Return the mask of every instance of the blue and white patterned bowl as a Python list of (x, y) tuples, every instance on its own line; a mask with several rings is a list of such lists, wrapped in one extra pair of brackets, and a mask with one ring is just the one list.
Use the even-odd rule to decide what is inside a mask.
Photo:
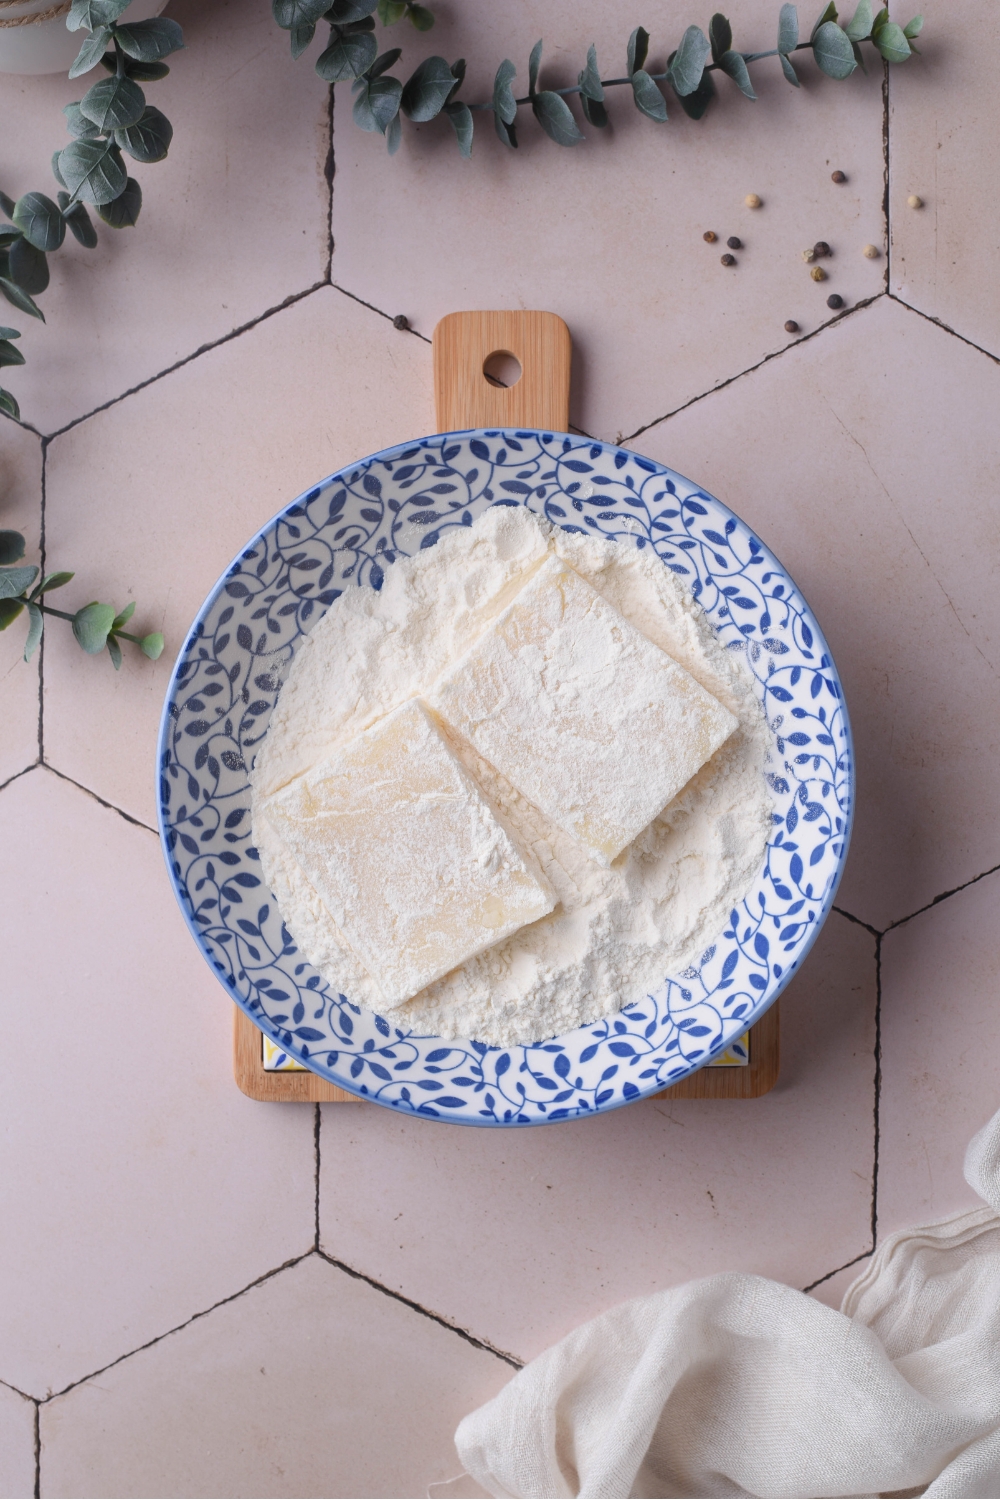
[[(797, 969), (828, 913), (846, 856), (854, 800), (852, 739), (841, 688), (828, 648), (804, 600), (773, 554), (723, 504), (667, 468), (614, 446), (566, 434), (483, 430), (428, 438), (379, 453), (323, 481), (284, 510), (253, 539), (210, 593), (183, 647), (168, 690), (159, 740), (160, 832), (174, 891), (197, 944), (233, 998), (278, 1046), (339, 1087), (405, 1113), (475, 1125), (539, 1125), (614, 1109), (675, 1083), (718, 1055), (768, 1008)], [(386, 570), (401, 557), (433, 546), (447, 527), (464, 526), (495, 504), (524, 504), (562, 527), (652, 550), (691, 587), (729, 649), (745, 651), (775, 739), (773, 832), (759, 878), (696, 963), (617, 1015), (534, 1046), (500, 1048), (409, 1033), (334, 991), (300, 955), (261, 876), (251, 837), (249, 772), (295, 648), (345, 588), (381, 588)]]

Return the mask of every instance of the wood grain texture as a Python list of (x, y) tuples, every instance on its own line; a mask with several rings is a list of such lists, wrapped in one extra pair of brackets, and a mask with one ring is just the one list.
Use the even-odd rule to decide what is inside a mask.
[(780, 1030), (778, 1004), (776, 1001), (746, 1035), (750, 1060), (747, 1066), (706, 1066), (660, 1094), (659, 1098), (712, 1098), (745, 1099), (761, 1097), (772, 1089), (777, 1080), (780, 1062)]
[(263, 1066), (263, 1034), (241, 1008), (234, 1005), (233, 1056), (235, 1080), (242, 1092), (252, 1099), (263, 1102), (365, 1102), (356, 1096), (331, 1084), (310, 1071), (266, 1072)]
[[(568, 429), (571, 344), (568, 326), (553, 313), (533, 311), (478, 311), (447, 314), (437, 325), (433, 337), (435, 397), (439, 431), (446, 432), (478, 428), (538, 428), (563, 432)], [(522, 366), (522, 376), (510, 387), (493, 386), (483, 373), (484, 362), (497, 351), (514, 355)]]

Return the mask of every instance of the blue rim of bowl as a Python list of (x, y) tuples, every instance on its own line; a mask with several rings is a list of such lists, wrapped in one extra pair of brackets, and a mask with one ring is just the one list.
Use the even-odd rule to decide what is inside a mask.
[[(474, 429), (396, 445), (338, 471), (297, 497), (258, 531), (219, 578), (199, 611), (171, 674), (158, 736), (159, 828), (165, 862), (182, 914), (204, 958), (232, 998), (277, 1047), (327, 1080), (365, 1099), (421, 1117), (490, 1128), (542, 1124), (607, 1112), (667, 1089), (719, 1055), (764, 1014), (801, 966), (833, 904), (848, 852), (855, 801), (854, 753), (846, 703), (830, 650), (803, 596), (771, 550), (723, 503), (673, 470), (630, 451), (576, 435), (514, 429)], [(828, 733), (834, 769), (819, 801), (809, 801), (807, 777), (792, 788), (793, 765), (827, 757), (787, 751), (813, 741), (800, 730), (780, 732), (785, 715), (767, 716), (786, 775), (767, 773), (779, 813), (761, 873), (720, 937), (706, 949), (699, 965), (667, 978), (662, 997), (646, 996), (617, 1014), (528, 1048), (502, 1048), (411, 1034), (333, 992), (298, 954), (271, 894), (255, 871), (249, 824), (247, 770), (241, 751), (264, 735), (242, 737), (237, 751), (205, 753), (237, 713), (270, 712), (281, 681), (257, 672), (253, 681), (270, 683), (265, 698), (246, 705), (212, 721), (189, 718), (206, 711), (204, 697), (239, 679), (239, 657), (227, 668), (226, 652), (250, 651), (250, 663), (263, 658), (291, 660), (297, 642), (341, 591), (291, 583), (292, 572), (321, 565), (301, 547), (305, 520), (315, 527), (305, 540), (333, 558), (344, 552), (353, 557), (339, 578), (331, 561), (318, 580), (380, 588), (386, 566), (414, 551), (401, 546), (400, 535), (426, 549), (450, 526), (471, 524), (471, 511), (522, 503), (567, 529), (650, 547), (673, 571), (690, 575), (692, 589), (728, 646), (747, 650), (763, 701), (774, 696), (804, 723), (811, 717), (839, 736), (840, 749)], [(278, 645), (260, 635), (255, 651), (248, 625), (239, 625), (243, 644), (233, 648), (233, 632), (205, 634), (213, 609), (230, 618), (263, 594), (247, 587), (283, 573), (296, 629)], [(829, 870), (821, 896), (815, 897), (796, 852), (780, 881), (770, 869), (772, 853), (798, 851), (789, 831), (828, 818), (810, 858)], [(400, 493), (434, 473), (466, 484), (465, 498), (444, 502), (430, 485), (400, 499)], [(768, 909), (760, 885), (765, 876), (788, 899), (783, 917)], [(760, 931), (767, 917), (789, 961), (781, 966), (770, 957), (772, 939)], [(257, 955), (256, 980), (249, 977), (247, 960), (233, 964), (224, 945)], [(758, 578), (772, 585), (760, 612), (749, 595)], [(476, 465), (464, 475), (450, 466), (465, 446)], [(700, 573), (692, 555), (707, 548), (719, 566)], [(236, 911), (259, 887), (257, 921)], [(186, 767), (173, 753), (177, 744), (190, 751), (185, 732), (199, 747)], [(172, 802), (173, 784), (186, 778), (191, 804)], [(332, 546), (324, 534), (336, 526), (338, 540), (348, 531), (352, 548)], [(744, 1005), (733, 1005), (732, 985), (750, 983)], [(506, 1094), (514, 1062), (531, 1084), (516, 1079), (513, 1094)], [(796, 687), (805, 672), (811, 685), (811, 703)], [(734, 542), (742, 542), (747, 557), (737, 572)], [(207, 769), (216, 783), (212, 793), (197, 780)], [(214, 927), (202, 908), (212, 903), (221, 917)], [(789, 689), (771, 681), (777, 672), (789, 672)], [(326, 504), (328, 519), (321, 526), (310, 518)], [(258, 611), (273, 629), (274, 604)], [(601, 475), (596, 462), (609, 459), (615, 473)], [(746, 910), (753, 893), (759, 894), (760, 912)], [(259, 951), (276, 923), (262, 967)], [(777, 661), (789, 654), (804, 658), (778, 668)], [(302, 1021), (328, 1020), (326, 1033)], [(784, 625), (772, 618), (771, 608), (785, 610)], [(587, 472), (607, 494), (595, 497)], [(840, 818), (823, 805), (832, 793)], [(741, 596), (735, 577), (752, 579)], [(186, 870), (179, 864), (178, 847), (190, 857)], [(194, 900), (205, 885), (219, 894)], [(284, 525), (289, 539), (270, 547)], [(737, 606), (748, 615), (742, 626), (734, 619)], [(828, 722), (824, 686), (834, 702)], [(787, 922), (808, 907), (808, 921)], [(722, 942), (733, 944), (724, 959), (717, 952)], [(643, 493), (664, 486), (652, 503)], [(701, 536), (687, 529), (702, 517)], [(188, 881), (196, 865), (209, 873)], [(234, 804), (224, 820), (218, 805)], [(708, 1015), (714, 998), (718, 1025)], [(767, 676), (755, 670), (765, 656)], [(438, 483), (437, 492), (463, 485)], [(204, 830), (209, 813), (219, 822)], [(631, 1068), (635, 1082), (618, 1076)]]

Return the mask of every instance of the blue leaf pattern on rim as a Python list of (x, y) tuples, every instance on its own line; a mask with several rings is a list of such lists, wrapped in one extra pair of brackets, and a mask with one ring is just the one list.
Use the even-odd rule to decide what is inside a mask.
[[(175, 893), (201, 951), (228, 991), (278, 1047), (342, 1088), (406, 1113), (476, 1125), (542, 1124), (614, 1109), (675, 1083), (732, 1044), (775, 999), (804, 958), (829, 910), (846, 855), (854, 801), (851, 732), (838, 676), (818, 625), (791, 579), (761, 541), (721, 503), (674, 472), (622, 449), (569, 435), (487, 430), (429, 438), (375, 455), (321, 482), (276, 516), (235, 560), (202, 607), (174, 670), (161, 722), (159, 761), (161, 839)], [(727, 648), (745, 653), (774, 736), (772, 834), (759, 878), (698, 962), (619, 1014), (534, 1046), (502, 1049), (407, 1032), (334, 991), (300, 955), (261, 876), (251, 833), (248, 773), (297, 646), (345, 588), (382, 588), (387, 569), (497, 504), (525, 506), (563, 528), (650, 549), (683, 580), (707, 612)]]

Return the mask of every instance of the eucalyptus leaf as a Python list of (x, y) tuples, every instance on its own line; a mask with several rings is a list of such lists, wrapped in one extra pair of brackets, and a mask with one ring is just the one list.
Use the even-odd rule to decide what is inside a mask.
[(780, 54), (785, 54), (791, 51), (798, 45), (799, 33), (797, 7), (789, 2), (782, 5), (779, 17), (777, 48)]
[(419, 4), (410, 4), (408, 8), (408, 17), (415, 29), (422, 32), (432, 29), (435, 21), (433, 14), (427, 7)]
[(381, 76), (372, 80), (364, 79), (353, 106), (353, 116), (359, 127), (367, 131), (379, 131), (384, 135), (387, 128), (398, 112), (402, 88), (400, 81), (392, 77)]
[(306, 49), (312, 41), (315, 34), (315, 23), (310, 22), (290, 28), (290, 46), (293, 59), (297, 59)]
[(137, 83), (128, 77), (110, 77), (96, 82), (80, 102), (80, 113), (95, 124), (102, 133), (109, 134), (118, 129), (125, 129), (134, 124), (141, 118), (146, 107), (145, 95)]
[[(170, 67), (165, 62), (149, 62), (128, 58), (125, 62), (124, 72), (127, 76), (140, 82), (159, 80), (169, 75)], [(108, 67), (108, 71), (117, 71), (115, 53), (110, 53), (110, 66), (108, 60), (108, 53), (102, 60), (102, 64)]]
[(800, 84), (792, 64), (787, 56), (782, 53), (780, 55), (780, 61), (784, 75), (789, 83), (796, 87), (800, 87)]
[(384, 132), (387, 150), (390, 156), (395, 154), (399, 147), (402, 135), (401, 116), (398, 110), (386, 127)]
[(161, 16), (116, 27), (114, 35), (119, 46), (130, 57), (145, 62), (156, 62), (184, 47), (182, 28), (174, 21)]
[(444, 58), (432, 55), (422, 62), (404, 85), (400, 101), (400, 109), (417, 124), (436, 118), (447, 101), (456, 82), (450, 66)]
[(99, 132), (94, 122), (81, 113), (80, 102), (78, 101), (64, 105), (62, 112), (66, 118), (68, 131), (75, 138), (95, 138)]
[(860, 43), (852, 40), (851, 44), (856, 63), (863, 73), (867, 75), (867, 68)]
[(402, 48), (394, 48), (377, 56), (375, 61), (367, 71), (367, 75), (369, 79), (376, 77), (388, 71), (402, 55)]
[(26, 240), (39, 251), (51, 251), (60, 248), (65, 234), (65, 226), (59, 206), (44, 194), (32, 192), (22, 196), (14, 206), (14, 222), (21, 230)]
[(707, 38), (698, 26), (687, 27), (670, 68), (671, 81), (678, 95), (682, 96), (694, 92), (700, 82), (704, 68), (710, 52), (710, 46)]
[(119, 229), (134, 226), (140, 214), (142, 203), (142, 191), (139, 182), (129, 176), (121, 193), (114, 199), (97, 207), (97, 211), (102, 220), (112, 227)]
[(172, 124), (163, 113), (154, 106), (147, 106), (138, 122), (127, 129), (115, 131), (115, 142), (136, 160), (146, 163), (154, 163), (163, 159), (167, 156), (173, 133)]
[(379, 20), (383, 26), (390, 26), (395, 24), (405, 16), (407, 11), (406, 0), (378, 0), (377, 12)]
[(29, 662), (42, 638), (43, 626), (43, 616), (41, 611), (35, 603), (27, 602), (25, 606), (28, 612), (29, 618), (28, 629), (25, 642), (23, 658), (25, 662)]
[(21, 233), (17, 226), (12, 224), (0, 225), (0, 247), (8, 246), (15, 240), (20, 237)]
[(888, 6), (884, 6), (876, 13), (873, 23), (873, 33), (877, 31), (886, 24), (889, 18)]
[(858, 0), (857, 7), (851, 20), (844, 29), (846, 34), (852, 42), (859, 42), (869, 37), (873, 26), (873, 13), (871, 0)]
[(643, 67), (648, 53), (649, 33), (641, 26), (635, 28), (630, 35), (627, 45), (627, 72), (630, 77), (638, 69)]
[[(25, 539), (22, 534), (14, 530), (0, 530), (0, 565), (9, 565), (18, 561), (25, 555)], [(4, 329), (2, 334), (9, 336), (13, 330)]]
[(8, 219), (12, 219), (15, 203), (7, 194), (0, 192), (0, 207)]
[(925, 18), (921, 15), (917, 15), (903, 28), (904, 34), (908, 40), (912, 40), (921, 33)]
[(19, 406), (16, 400), (10, 392), (0, 389), (0, 410), (16, 420), (18, 420), (20, 416)]
[[(16, 599), (7, 599), (0, 597), (0, 631), (5, 630), (23, 611), (25, 607), (24, 602)], [(0, 394), (7, 395), (5, 392)]]
[(451, 65), (451, 71), (454, 81), (453, 87), (449, 96), (449, 102), (453, 100), (464, 82), (466, 71), (466, 62), (464, 58), (459, 58), (455, 63)]
[(532, 108), (538, 122), (553, 141), (562, 146), (572, 146), (585, 139), (579, 130), (570, 108), (563, 97), (552, 91), (542, 91), (532, 98)]
[(467, 105), (461, 102), (453, 102), (445, 105), (445, 112), (455, 131), (461, 155), (467, 158), (471, 156), (474, 126), (472, 114)]
[(537, 82), (543, 46), (543, 42), (540, 38), (533, 47), (530, 54), (528, 73), (529, 77), (528, 92), (531, 97), (537, 92)]
[(111, 141), (92, 142), (78, 139), (60, 153), (59, 163), (62, 174), (73, 197), (98, 206), (112, 201), (125, 189), (127, 174), (119, 148)]
[(836, 22), (838, 18), (838, 14), (836, 6), (833, 0), (829, 0), (829, 3), (825, 6), (813, 28), (810, 38), (810, 46), (815, 39), (821, 27), (828, 22)]
[(95, 248), (98, 242), (96, 231), (85, 207), (82, 203), (76, 203), (65, 216), (66, 222), (77, 241), (88, 248)]
[(113, 606), (99, 603), (95, 601), (77, 611), (73, 618), (72, 625), (73, 633), (78, 643), (86, 653), (95, 655), (103, 651), (116, 614)]
[(113, 635), (109, 635), (106, 643), (108, 652), (111, 658), (112, 663), (116, 671), (120, 669), (122, 661), (122, 654), (120, 644)]
[(495, 111), (493, 116), (496, 133), (502, 142), (513, 149), (517, 149), (518, 145), (514, 123), (506, 124)]
[(52, 155), (50, 162), (51, 169), (56, 180), (62, 188), (65, 188), (65, 183), (62, 177), (59, 167), (59, 159), (60, 151), (57, 149)]
[(111, 34), (107, 28), (101, 27), (84, 41), (77, 56), (69, 70), (68, 77), (72, 79), (91, 71), (102, 59)]
[(67, 583), (76, 575), (72, 572), (61, 571), (50, 574), (45, 577), (34, 591), (33, 597), (38, 597), (61, 587)]
[(720, 13), (715, 13), (711, 19), (709, 27), (709, 38), (711, 46), (713, 61), (719, 63), (723, 55), (732, 49), (732, 28), (728, 19)]
[(6, 339), (0, 338), (0, 367), (20, 366), (25, 364), (25, 357), (16, 347), (13, 343)]
[(719, 59), (719, 67), (733, 80), (748, 99), (755, 101), (757, 97), (753, 88), (745, 60), (740, 53), (730, 50)]
[(911, 54), (910, 44), (902, 28), (897, 23), (888, 22), (873, 35), (873, 40), (881, 55), (890, 63), (904, 62)]
[(342, 33), (333, 31), (330, 44), (320, 55), (315, 64), (315, 70), (319, 76), (328, 82), (357, 78), (364, 74), (376, 59), (377, 43), (374, 35), (368, 32)]
[(493, 95), (493, 106), (496, 117), (505, 125), (512, 125), (517, 115), (517, 107), (513, 92), (510, 86), (511, 82), (516, 75), (516, 68), (508, 58), (500, 64), (495, 77)]
[(92, 32), (101, 27), (111, 26), (121, 16), (131, 0), (73, 0), (66, 22), (67, 30), (74, 31), (84, 28)]
[(164, 638), (161, 632), (151, 632), (141, 639), (140, 648), (147, 657), (152, 660), (158, 659), (164, 648)]
[(35, 564), (21, 567), (13, 566), (0, 567), (0, 599), (16, 598), (25, 592), (33, 583), (39, 572), (39, 568)]
[(17, 307), (22, 311), (35, 317), (44, 322), (44, 315), (34, 302), (32, 298), (15, 283), (7, 277), (0, 275), (0, 291), (9, 303)]
[[(377, 0), (334, 0), (331, 5), (328, 0), (328, 5), (324, 12), (325, 18), (335, 25), (347, 25), (368, 20), (377, 9)], [(371, 20), (370, 25), (375, 25)]]
[(665, 100), (656, 83), (644, 69), (637, 69), (631, 76), (634, 101), (637, 107), (644, 115), (658, 122), (665, 122), (668, 118)]
[(49, 282), (49, 268), (45, 254), (23, 237), (11, 244), (9, 252), (9, 278), (25, 293), (33, 297), (41, 294), (47, 289)]
[(609, 123), (609, 118), (604, 102), (590, 98), (586, 93), (581, 93), (580, 99), (582, 111), (585, 119), (591, 124), (599, 128), (605, 128)]
[(840, 26), (830, 20), (819, 26), (812, 43), (815, 60), (822, 72), (831, 78), (840, 79), (848, 77), (857, 66), (850, 40)]
[(597, 61), (596, 47), (592, 44), (588, 50), (586, 67), (579, 75), (578, 80), (583, 98), (600, 102), (604, 100), (604, 92)]

